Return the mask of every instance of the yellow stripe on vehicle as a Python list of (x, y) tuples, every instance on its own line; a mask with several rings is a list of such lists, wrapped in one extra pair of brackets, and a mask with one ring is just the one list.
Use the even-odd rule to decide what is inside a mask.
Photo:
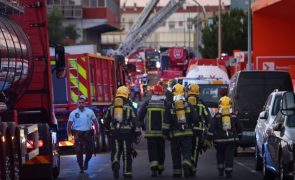
[(86, 81), (87, 79), (86, 71), (79, 63), (78, 65), (78, 71), (79, 75), (81, 75)]
[(56, 61), (54, 60), (50, 60), (50, 64), (53, 65), (57, 64), (56, 63)]
[(78, 84), (77, 80), (73, 74), (72, 73), (68, 73), (70, 74), (70, 80), (73, 85), (77, 87), (78, 87), (79, 91), (87, 98), (88, 98), (88, 89), (81, 83)]

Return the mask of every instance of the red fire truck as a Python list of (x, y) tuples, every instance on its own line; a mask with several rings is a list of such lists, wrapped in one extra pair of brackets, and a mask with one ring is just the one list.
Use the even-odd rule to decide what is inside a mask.
[[(52, 77), (54, 97), (54, 108), (59, 128), (58, 133), (59, 147), (70, 147), (74, 145), (74, 141), (68, 141), (66, 128), (69, 115), (70, 112), (77, 108), (77, 104), (78, 96), (83, 95), (87, 98), (87, 106), (93, 109), (99, 119), (100, 127), (100, 135), (99, 140), (97, 140), (99, 150), (102, 151), (106, 149), (108, 144), (103, 127), (103, 121), (101, 118), (105, 109), (112, 103), (116, 90), (118, 84), (124, 84), (125, 78), (123, 71), (122, 66), (117, 66), (113, 58), (100, 56), (93, 54), (84, 53), (86, 54), (74, 54), (65, 56), (67, 75), (65, 79), (59, 79), (55, 77)], [(52, 69), (55, 69), (55, 61), (53, 57), (51, 64)], [(120, 72), (118, 78), (114, 72)]]
[[(0, 99), (0, 179), (17, 179), (22, 178), (31, 179), (35, 178), (46, 179), (52, 179), (58, 176), (60, 167), (59, 153), (57, 147), (56, 133), (57, 125), (53, 114), (52, 97), (51, 70), (50, 72), (48, 30), (46, 10), (46, 0), (6, 1), (2, 0), (0, 3), (1, 7), (0, 26), (0, 45), (1, 49), (0, 60), (0, 89), (1, 87)], [(57, 69), (62, 71), (62, 53), (57, 57), (60, 57)]]

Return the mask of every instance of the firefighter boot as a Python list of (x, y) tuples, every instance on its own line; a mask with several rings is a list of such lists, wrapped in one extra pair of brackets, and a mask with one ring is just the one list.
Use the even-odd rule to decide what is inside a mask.
[(226, 174), (226, 178), (231, 178), (232, 176), (231, 172), (230, 171), (226, 171), (225, 174)]
[(224, 170), (223, 169), (219, 169), (219, 176), (222, 177), (224, 176)]
[(85, 172), (88, 168), (88, 161), (85, 161), (84, 164), (84, 170)]
[(119, 163), (114, 163), (112, 167), (114, 179), (118, 179), (119, 177), (119, 171), (120, 167)]
[(187, 178), (189, 177), (192, 176), (191, 167), (190, 169), (189, 165), (185, 164), (183, 165), (184, 177)]

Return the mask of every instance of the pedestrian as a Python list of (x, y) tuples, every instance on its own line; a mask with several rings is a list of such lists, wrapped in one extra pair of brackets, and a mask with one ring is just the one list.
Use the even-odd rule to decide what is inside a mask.
[[(70, 113), (68, 122), (67, 127), (68, 139), (70, 140), (74, 137), (75, 142), (74, 144), (76, 152), (77, 157), (77, 161), (80, 168), (80, 173), (83, 173), (85, 169), (86, 171), (88, 168), (88, 163), (91, 158), (94, 151), (94, 137), (98, 137), (98, 133), (99, 131), (98, 126), (98, 122), (93, 110), (90, 109), (86, 107), (86, 98), (84, 95), (80, 95), (78, 99), (78, 108), (77, 108)], [(83, 155), (86, 151), (86, 155), (85, 160), (83, 165)], [(93, 129), (92, 130), (93, 124), (95, 129)]]
[(137, 96), (139, 97), (139, 101), (141, 101), (141, 85), (139, 81), (139, 79), (137, 79), (135, 83), (134, 90), (134, 94), (132, 99), (134, 102)]
[(162, 132), (165, 137), (171, 139), (171, 152), (173, 164), (173, 177), (182, 177), (182, 171), (184, 172), (184, 176), (187, 177), (192, 176), (192, 165), (191, 161), (192, 149), (192, 140), (193, 132), (192, 127), (196, 124), (198, 120), (198, 116), (194, 108), (190, 103), (185, 100), (184, 93), (184, 89), (182, 85), (178, 84), (172, 87), (173, 99), (172, 103), (167, 102), (167, 105), (165, 111), (166, 116), (163, 123), (162, 128)]
[(165, 110), (165, 97), (163, 94), (163, 89), (160, 85), (156, 85), (153, 89), (153, 96), (142, 105), (138, 114), (139, 120), (145, 128), (145, 136), (147, 140), (148, 150), (148, 155), (151, 169), (152, 173), (152, 177), (157, 177), (155, 176), (161, 175), (164, 169), (165, 151), (165, 141), (162, 135), (162, 126)]
[(217, 154), (217, 161), (219, 173), (219, 176), (224, 176), (224, 171), (227, 178), (231, 178), (232, 176), (234, 156), (236, 147), (236, 144), (241, 137), (242, 133), (242, 128), (239, 120), (235, 114), (231, 112), (231, 100), (228, 96), (224, 96), (220, 99), (219, 106), (219, 112), (215, 114), (215, 115), (208, 131), (208, 139), (214, 142)]
[(133, 146), (133, 142), (139, 143), (141, 131), (140, 132), (139, 124), (137, 121), (135, 112), (128, 98), (129, 94), (128, 87), (122, 86), (117, 89), (116, 96), (114, 102), (108, 109), (104, 117), (106, 129), (111, 137), (112, 150), (111, 155), (112, 167), (114, 178), (117, 179), (119, 178), (120, 158), (123, 152), (123, 173), (124, 179), (132, 179), (132, 158)]
[(193, 167), (193, 175), (196, 175), (197, 166), (198, 162), (199, 154), (211, 147), (209, 141), (205, 139), (205, 134), (208, 129), (209, 125), (209, 123), (211, 120), (211, 116), (206, 105), (205, 104), (199, 96), (200, 92), (199, 87), (197, 84), (191, 83), (193, 84), (189, 84), (186, 90), (187, 92), (187, 101), (194, 107), (196, 111), (199, 116), (199, 120), (197, 124), (193, 128), (193, 137), (192, 158), (191, 156)]
[(147, 95), (148, 89), (149, 79), (147, 75), (145, 75), (142, 79), (142, 84), (144, 95), (145, 97)]

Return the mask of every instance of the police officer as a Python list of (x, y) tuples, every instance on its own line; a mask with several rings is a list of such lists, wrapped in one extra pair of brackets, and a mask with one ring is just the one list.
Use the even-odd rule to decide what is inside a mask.
[(199, 154), (204, 150), (205, 152), (210, 146), (210, 145), (209, 141), (205, 139), (205, 135), (206, 131), (208, 128), (209, 123), (211, 120), (211, 116), (206, 106), (203, 102), (199, 97), (200, 92), (199, 91), (199, 87), (197, 84), (191, 83), (193, 84), (189, 84), (186, 90), (187, 90), (187, 101), (194, 107), (196, 111), (199, 116), (199, 120), (197, 124), (193, 127), (193, 140), (192, 155), (193, 171), (193, 175), (195, 175), (198, 161)]
[[(80, 173), (83, 173), (85, 169), (86, 171), (88, 168), (88, 163), (92, 156), (94, 148), (94, 143), (93, 139), (94, 131), (91, 126), (94, 125), (95, 129), (95, 133), (97, 137), (98, 135), (98, 124), (97, 119), (93, 111), (85, 106), (86, 104), (86, 97), (82, 95), (78, 97), (78, 108), (73, 111), (70, 113), (67, 128), (68, 135), (68, 139), (71, 140), (72, 139), (72, 135), (74, 135), (75, 143), (75, 148), (77, 157), (77, 161), (79, 165), (80, 169)], [(83, 166), (83, 154), (84, 150), (86, 151), (86, 155), (85, 160)]]
[(217, 161), (219, 172), (219, 176), (224, 176), (224, 172), (228, 178), (232, 177), (233, 165), (234, 156), (236, 145), (236, 143), (241, 137), (242, 130), (240, 122), (237, 118), (236, 115), (231, 112), (231, 100), (228, 96), (224, 96), (220, 99), (219, 112), (215, 114), (214, 118), (208, 132), (208, 138), (211, 139), (213, 138), (217, 153)]
[(173, 96), (173, 103), (168, 102), (166, 108), (165, 112), (166, 116), (163, 123), (162, 128), (163, 133), (164, 137), (169, 137), (171, 141), (171, 150), (173, 165), (173, 177), (182, 177), (182, 168), (186, 178), (192, 175), (192, 165), (191, 161), (192, 149), (192, 140), (193, 132), (192, 127), (196, 124), (198, 120), (198, 116), (193, 106), (185, 100), (184, 94), (184, 90), (183, 85), (177, 84), (172, 88)]
[[(152, 177), (157, 177), (155, 176), (161, 175), (164, 169), (165, 151), (165, 141), (162, 136), (162, 126), (165, 109), (165, 96), (163, 96), (163, 89), (161, 85), (156, 85), (153, 90), (153, 94), (150, 100), (145, 101), (141, 107), (139, 113), (138, 119), (145, 125), (145, 137), (147, 138), (148, 152), (150, 167), (152, 171)], [(144, 123), (144, 120), (147, 113), (146, 121)]]
[(128, 88), (124, 86), (120, 86), (117, 90), (115, 99), (113, 104), (109, 108), (104, 116), (106, 129), (110, 134), (112, 142), (112, 148), (111, 157), (113, 174), (115, 179), (119, 179), (120, 159), (122, 152), (123, 154), (123, 175), (125, 179), (132, 178), (132, 158), (133, 142), (139, 143), (140, 136), (141, 130), (140, 132), (139, 124), (136, 120), (136, 115), (132, 106), (128, 98), (129, 94)]

